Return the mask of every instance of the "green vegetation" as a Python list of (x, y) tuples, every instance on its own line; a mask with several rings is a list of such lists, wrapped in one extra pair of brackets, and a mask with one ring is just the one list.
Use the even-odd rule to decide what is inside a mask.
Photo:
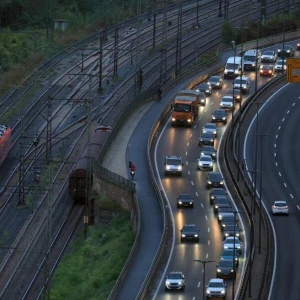
[(106, 228), (97, 228), (90, 226), (87, 233), (87, 237), (85, 240), (83, 232), (79, 235), (69, 254), (63, 259), (55, 273), (52, 283), (52, 287), (50, 293), (50, 299), (55, 300), (98, 299), (106, 299), (110, 293), (113, 286), (118, 277), (131, 250), (134, 240), (134, 233), (133, 233), (129, 214), (122, 213), (118, 213)]

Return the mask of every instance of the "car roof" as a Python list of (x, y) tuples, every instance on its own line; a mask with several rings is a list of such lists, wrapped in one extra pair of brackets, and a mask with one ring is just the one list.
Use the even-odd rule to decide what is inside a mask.
[(217, 127), (218, 126), (214, 123), (209, 122), (205, 124), (204, 127), (208, 125), (211, 126)]
[(206, 137), (204, 136), (211, 137), (209, 136), (214, 137), (214, 134), (211, 132), (205, 132), (204, 134), (204, 132), (200, 135), (204, 137)]
[(204, 145), (206, 146), (202, 146), (200, 150), (200, 151), (207, 150), (212, 150), (216, 151), (214, 147), (215, 146)]
[(184, 224), (183, 228), (184, 227), (186, 227), (193, 228), (198, 227), (194, 224)]
[(188, 197), (186, 196), (192, 197), (191, 194), (185, 193), (181, 193), (183, 194), (179, 194), (179, 196), (183, 196)]
[(281, 203), (285, 203), (283, 204), (288, 203), (284, 200), (276, 200), (275, 199), (274, 204)]
[(212, 160), (211, 156), (209, 155), (203, 155), (199, 158), (201, 159), (206, 158), (204, 159)]
[(225, 109), (217, 109), (213, 112), (216, 113), (223, 113), (227, 114)]
[(212, 278), (212, 280), (211, 278), (209, 282), (215, 282), (224, 283), (224, 279), (216, 278)]
[(179, 156), (166, 156), (167, 159), (181, 159), (181, 157)]
[(219, 172), (210, 172), (209, 171), (208, 176), (218, 176), (222, 177), (221, 173)]

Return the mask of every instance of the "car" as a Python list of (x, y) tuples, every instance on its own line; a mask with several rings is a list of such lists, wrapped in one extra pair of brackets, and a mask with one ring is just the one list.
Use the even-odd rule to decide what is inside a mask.
[(199, 156), (201, 157), (197, 159), (197, 168), (200, 170), (213, 170), (213, 161), (210, 155), (201, 155), (203, 156)]
[(238, 225), (239, 224), (230, 224), (232, 225), (227, 225), (225, 229), (222, 231), (223, 239), (224, 241), (227, 237), (231, 236), (235, 236), (239, 238), (241, 238), (241, 231)]
[(294, 56), (294, 54), (295, 50), (293, 46), (289, 44), (285, 44), (282, 48), (278, 49), (277, 53), (278, 57), (284, 58), (286, 57), (290, 57)]
[(296, 50), (300, 50), (300, 42), (298, 42), (296, 46)]
[(206, 297), (207, 299), (212, 298), (221, 298), (226, 299), (227, 289), (227, 285), (225, 284), (223, 279), (213, 278), (214, 279), (210, 279), (208, 284), (206, 286)]
[(234, 86), (233, 87), (241, 90), (243, 94), (245, 94), (249, 93), (250, 89), (250, 80), (248, 76), (240, 76), (236, 78), (235, 78), (234, 82)]
[(206, 132), (208, 133), (203, 133), (199, 136), (199, 140), (198, 144), (201, 145), (208, 145), (213, 146), (214, 144), (214, 134), (210, 133)]
[(240, 254), (241, 252), (241, 247), (242, 243), (238, 237), (228, 236), (223, 242), (223, 249), (236, 249)]
[(196, 225), (194, 224), (185, 224), (181, 230), (181, 242), (188, 241), (200, 242), (199, 241), (199, 231)]
[(234, 210), (233, 209), (232, 207), (219, 207), (217, 211), (217, 217), (219, 222), (226, 216), (230, 216), (232, 215)]
[(193, 208), (194, 204), (194, 198), (189, 194), (180, 194), (177, 198), (177, 208), (184, 207), (189, 207)]
[(288, 215), (289, 213), (289, 208), (287, 202), (284, 200), (277, 200), (276, 202), (275, 200), (272, 206), (272, 214), (274, 215), (279, 214), (283, 214)]
[(234, 104), (234, 100), (232, 96), (223, 96), (223, 97), (220, 102), (220, 108), (227, 110), (234, 110), (235, 108)]
[(235, 216), (225, 216), (219, 221), (221, 229), (221, 230), (225, 230), (227, 226), (235, 224), (238, 224), (238, 219), (235, 218)]
[(222, 253), (220, 255), (220, 259), (223, 260), (232, 260), (234, 259), (237, 267), (239, 264), (239, 254), (237, 250), (234, 251), (233, 249), (223, 249)]
[(182, 162), (182, 158), (179, 156), (166, 156), (164, 166), (165, 164), (165, 175), (173, 174), (181, 176), (182, 174), (182, 166), (184, 165)]
[(227, 114), (225, 109), (217, 109), (213, 112), (212, 117), (212, 122), (221, 122), (225, 124), (227, 123)]
[(276, 61), (277, 57), (277, 55), (275, 51), (267, 50), (265, 51), (264, 51), (262, 56), (261, 58), (261, 62), (264, 63), (274, 63)]
[(225, 188), (216, 188), (212, 189), (212, 190), (209, 195), (210, 204), (213, 204), (215, 199), (216, 199), (217, 196), (222, 195), (226, 196), (227, 195), (227, 191), (225, 190), (223, 189)]
[(169, 272), (167, 276), (165, 278), (165, 290), (182, 290), (182, 292), (185, 288), (185, 277), (183, 273), (182, 272), (178, 272), (172, 271), (173, 272)]
[(213, 75), (215, 76), (211, 76), (208, 80), (208, 84), (209, 82), (213, 90), (214, 89), (222, 89), (223, 83), (223, 81), (222, 76), (217, 75)]
[(226, 94), (227, 96), (231, 96), (233, 97), (235, 102), (240, 102), (242, 98), (241, 95), (241, 90), (239, 88), (235, 87), (234, 88), (230, 88), (226, 90)]
[(217, 268), (217, 272), (216, 277), (219, 278), (232, 278), (236, 276), (235, 268), (236, 270), (235, 265), (231, 259), (227, 260), (223, 259), (218, 262)]
[(262, 65), (260, 69), (260, 77), (264, 76), (268, 76), (270, 77), (274, 76), (275, 72), (274, 67), (273, 65)]
[(209, 172), (207, 176), (207, 181), (206, 185), (208, 190), (211, 187), (223, 187), (224, 185), (224, 181), (222, 176), (221, 173), (217, 172)]
[(222, 207), (227, 207), (227, 208), (231, 207), (228, 197), (229, 196), (218, 196), (214, 201), (214, 213), (217, 213), (219, 208)]
[(277, 61), (274, 68), (275, 70), (275, 72), (279, 72), (283, 70), (285, 71), (287, 67), (287, 61), (285, 60), (280, 59), (278, 60)]
[(214, 123), (206, 123), (204, 127), (202, 128), (202, 132), (205, 133), (209, 132), (214, 134), (215, 137), (217, 137), (218, 131), (217, 125)]
[(204, 82), (202, 83), (201, 83), (196, 87), (196, 91), (199, 91), (205, 93), (206, 96), (210, 96), (212, 93), (212, 88), (210, 84), (211, 83), (206, 82), (206, 83)]
[(210, 155), (213, 160), (217, 159), (216, 158), (216, 151), (214, 147), (212, 146), (202, 146), (200, 150), (200, 156), (206, 155)]

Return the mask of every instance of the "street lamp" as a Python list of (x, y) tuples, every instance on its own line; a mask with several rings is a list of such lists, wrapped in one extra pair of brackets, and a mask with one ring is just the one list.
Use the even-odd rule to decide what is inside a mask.
[(216, 261), (209, 260), (203, 261), (205, 260), (192, 260), (198, 262), (199, 262), (203, 264), (203, 281), (202, 292), (203, 298), (201, 299), (205, 299), (205, 269), (206, 263), (211, 263)]

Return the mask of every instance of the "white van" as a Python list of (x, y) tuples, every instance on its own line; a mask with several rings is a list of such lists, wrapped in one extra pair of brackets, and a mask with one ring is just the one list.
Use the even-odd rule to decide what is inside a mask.
[(225, 68), (224, 73), (224, 79), (236, 77), (240, 75), (241, 75), (243, 68), (243, 58), (239, 56), (236, 56), (228, 58)]
[(249, 77), (245, 76), (238, 76), (234, 81), (234, 88), (236, 88), (241, 89), (241, 90), (243, 94), (247, 94), (249, 92), (250, 88), (250, 81)]
[(261, 51), (259, 50), (254, 49), (250, 50), (247, 50), (244, 54), (243, 59), (244, 57), (244, 70), (255, 70), (256, 68), (260, 68), (261, 62)]

